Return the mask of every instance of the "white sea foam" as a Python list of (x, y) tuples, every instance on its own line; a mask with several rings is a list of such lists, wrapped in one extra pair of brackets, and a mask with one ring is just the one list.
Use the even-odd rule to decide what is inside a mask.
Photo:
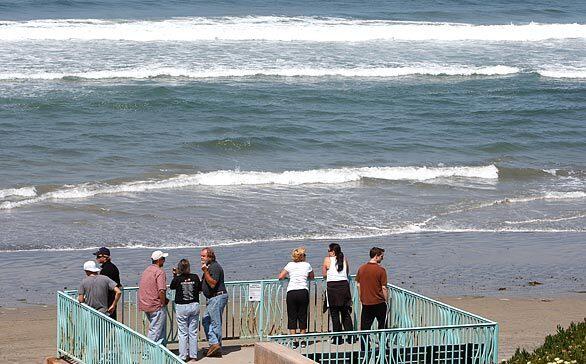
[[(181, 249), (208, 246), (224, 246), (247, 245), (270, 242), (285, 242), (327, 240), (353, 240), (397, 235), (427, 233), (444, 233), (448, 234), (473, 233), (584, 233), (584, 229), (551, 229), (545, 228), (525, 229), (513, 228), (509, 227), (505, 228), (486, 229), (482, 228), (461, 228), (455, 227), (419, 228), (417, 223), (403, 227), (387, 228), (381, 228), (371, 229), (367, 227), (363, 227), (359, 231), (343, 233), (303, 234), (298, 235), (280, 236), (269, 238), (248, 239), (240, 240), (215, 240), (211, 242), (203, 241), (198, 242), (156, 243), (142, 243), (120, 244), (112, 243), (107, 245), (112, 249), (150, 249), (155, 248), (165, 250)], [(97, 249), (106, 244), (102, 244), (89, 247), (64, 247), (42, 248), (11, 250), (0, 250), (0, 252), (5, 253), (29, 251), (88, 251)], [(372, 232), (368, 230), (377, 230)]]
[(20, 188), (0, 189), (0, 199), (12, 196), (21, 197), (33, 197), (37, 195), (37, 193), (35, 187), (24, 187)]
[(517, 203), (523, 203), (542, 200), (562, 200), (581, 199), (586, 198), (586, 192), (582, 191), (561, 192), (559, 191), (552, 191), (541, 194), (524, 197), (512, 198), (508, 198), (496, 201), (491, 204), (492, 205), (508, 204)]
[(249, 69), (207, 69), (195, 70), (176, 68), (169, 68), (149, 67), (125, 69), (81, 72), (59, 72), (0, 73), (0, 79), (8, 80), (25, 79), (52, 80), (68, 78), (76, 78), (93, 80), (104, 79), (144, 79), (162, 77), (202, 79), (209, 78), (232, 78), (262, 76), (285, 77), (337, 77), (378, 78), (397, 77), (413, 75), (444, 76), (471, 76), (478, 75), (485, 76), (514, 74), (520, 72), (519, 68), (501, 65), (480, 67), (461, 65), (444, 66), (446, 65), (425, 65), (398, 67), (359, 68), (279, 68), (273, 69), (269, 68)]
[(498, 170), (495, 165), (473, 167), (469, 166), (457, 167), (373, 167), (326, 169), (299, 171), (272, 172), (223, 170), (189, 175), (181, 175), (162, 180), (138, 181), (124, 183), (119, 185), (93, 184), (89, 183), (63, 188), (43, 194), (37, 197), (18, 201), (6, 201), (0, 204), (0, 209), (11, 209), (48, 200), (66, 200), (92, 197), (98, 195), (124, 193), (136, 193), (154, 190), (174, 189), (195, 186), (227, 186), (250, 185), (293, 185), (316, 184), (338, 184), (358, 181), (364, 178), (391, 180), (398, 180), (423, 181), (438, 178), (460, 177), (465, 178), (498, 179)]
[(534, 223), (553, 222), (567, 221), (579, 219), (584, 218), (586, 217), (586, 214), (578, 214), (580, 215), (566, 217), (552, 218), (531, 219), (527, 220), (515, 221), (504, 221), (505, 224), (511, 225), (530, 224)]
[(541, 76), (550, 78), (571, 79), (586, 79), (586, 68), (549, 68), (547, 69), (539, 70), (538, 72)]
[(114, 20), (80, 19), (55, 19), (3, 22), (0, 28), (0, 41), (43, 40), (124, 40), (140, 42), (157, 41), (237, 41), (248, 40), (281, 41), (339, 42), (423, 40), (456, 41), (463, 40), (496, 41), (540, 41), (550, 39), (586, 38), (586, 24), (542, 24), (536, 23), (520, 24), (479, 25), (456, 23), (432, 22), (406, 22), (383, 20), (366, 20), (335, 18), (252, 16), (250, 17), (227, 17), (209, 18), (199, 17), (158, 20)]

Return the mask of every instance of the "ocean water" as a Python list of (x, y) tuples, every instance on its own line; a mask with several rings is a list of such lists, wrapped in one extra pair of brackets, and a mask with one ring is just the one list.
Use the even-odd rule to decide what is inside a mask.
[(104, 245), (121, 248), (179, 247), (248, 244), (251, 253), (261, 244), (278, 250), (295, 242), (375, 240), (390, 243), (421, 237), (423, 245), (445, 236), (489, 247), (502, 247), (501, 233), (525, 247), (533, 243), (559, 252), (571, 240), (571, 255), (586, 258), (586, 39), (586, 3), (558, 1), (371, 1), (140, 1), (10, 0), (0, 3), (0, 250), (7, 254), (25, 251), (81, 251)]

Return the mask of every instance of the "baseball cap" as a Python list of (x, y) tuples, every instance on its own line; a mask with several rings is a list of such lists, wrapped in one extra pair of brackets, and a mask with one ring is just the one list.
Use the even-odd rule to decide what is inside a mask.
[(102, 247), (97, 250), (99, 251), (94, 252), (93, 255), (100, 256), (98, 255), (103, 255), (110, 256), (110, 251), (109, 249), (105, 247)]
[(86, 261), (83, 266), (84, 271), (97, 272), (98, 272), (102, 269), (98, 268), (95, 261), (91, 260), (90, 261)]
[(153, 260), (157, 260), (161, 258), (165, 258), (168, 257), (168, 253), (163, 253), (162, 251), (158, 250), (154, 252), (153, 252), (151, 256), (152, 261)]

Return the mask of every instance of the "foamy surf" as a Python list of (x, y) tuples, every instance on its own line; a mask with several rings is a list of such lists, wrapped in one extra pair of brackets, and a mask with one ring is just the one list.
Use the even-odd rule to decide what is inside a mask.
[(37, 195), (37, 193), (35, 187), (24, 187), (22, 188), (17, 188), (1, 189), (0, 192), (0, 199), (13, 196), (18, 197), (33, 197)]
[(177, 176), (162, 180), (142, 181), (127, 182), (119, 185), (97, 184), (88, 183), (70, 187), (65, 187), (33, 198), (16, 201), (6, 201), (0, 204), (0, 209), (6, 210), (50, 200), (57, 201), (86, 198), (100, 195), (124, 193), (137, 193), (156, 190), (174, 189), (198, 186), (243, 186), (266, 185), (284, 185), (291, 186), (311, 184), (339, 184), (359, 181), (366, 178), (396, 181), (424, 181), (439, 178), (465, 178), (498, 179), (498, 168), (493, 165), (473, 167), (469, 166), (455, 167), (371, 167), (327, 169), (300, 171), (271, 172), (253, 171), (234, 171), (226, 170)]
[(367, 20), (336, 18), (250, 16), (248, 17), (227, 17), (211, 18), (199, 17), (158, 20), (110, 20), (88, 19), (53, 19), (10, 22), (3, 22), (0, 28), (0, 41), (45, 40), (107, 40), (140, 42), (163, 41), (288, 41), (333, 42), (395, 41), (460, 41), (464, 40), (487, 41), (540, 41), (552, 39), (586, 39), (586, 24), (541, 24), (537, 23), (481, 25), (438, 22), (406, 22), (383, 20)]
[(491, 204), (492, 205), (508, 204), (519, 203), (523, 203), (542, 200), (564, 200), (581, 199), (586, 198), (586, 192), (582, 191), (560, 192), (562, 191), (550, 191), (542, 194), (524, 197), (514, 198), (508, 198), (496, 201)]
[(538, 70), (538, 74), (544, 77), (550, 78), (569, 79), (586, 79), (586, 68), (550, 68), (548, 69)]
[(0, 79), (7, 80), (44, 80), (77, 79), (97, 80), (108, 79), (135, 79), (166, 78), (187, 78), (194, 79), (259, 77), (263, 76), (276, 77), (313, 77), (380, 78), (411, 76), (489, 76), (514, 74), (520, 72), (519, 68), (502, 65), (479, 67), (463, 65), (419, 65), (417, 66), (391, 67), (363, 68), (282, 68), (272, 69), (268, 68), (250, 69), (207, 69), (197, 70), (177, 68), (170, 68), (148, 67), (127, 69), (79, 72), (60, 72), (0, 73)]
[(316, 241), (349, 240), (356, 240), (391, 236), (429, 233), (450, 234), (483, 233), (493, 234), (508, 233), (583, 233), (584, 229), (528, 228), (516, 228), (512, 227), (491, 229), (481, 228), (461, 228), (455, 227), (419, 228), (415, 224), (403, 227), (370, 229), (369, 227), (362, 227), (360, 231), (355, 232), (288, 235), (268, 238), (233, 240), (222, 240), (187, 242), (151, 242), (122, 244), (118, 242), (94, 244), (90, 246), (76, 247), (49, 247), (24, 249), (4, 250), (0, 249), (0, 253), (32, 252), (39, 251), (90, 251), (95, 250), (102, 246), (106, 245), (111, 249), (151, 249), (155, 248), (165, 250), (205, 247), (206, 246), (219, 247), (260, 244), (267, 243)]

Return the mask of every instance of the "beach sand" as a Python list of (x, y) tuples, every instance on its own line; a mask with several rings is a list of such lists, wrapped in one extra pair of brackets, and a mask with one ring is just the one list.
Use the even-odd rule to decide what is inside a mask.
[[(567, 326), (570, 322), (583, 320), (586, 316), (586, 294), (553, 298), (517, 298), (457, 296), (438, 298), (441, 301), (496, 321), (500, 324), (500, 360), (510, 357), (518, 346), (530, 350), (543, 343), (545, 336), (556, 332), (557, 325)], [(23, 363), (41, 363), (45, 357), (55, 355), (56, 310), (55, 306), (29, 306), (14, 308), (0, 307), (0, 362)], [(253, 351), (249, 349), (235, 351), (224, 356), (224, 360), (212, 359), (205, 360), (218, 364), (227, 360), (231, 362), (252, 362), (251, 356)]]

